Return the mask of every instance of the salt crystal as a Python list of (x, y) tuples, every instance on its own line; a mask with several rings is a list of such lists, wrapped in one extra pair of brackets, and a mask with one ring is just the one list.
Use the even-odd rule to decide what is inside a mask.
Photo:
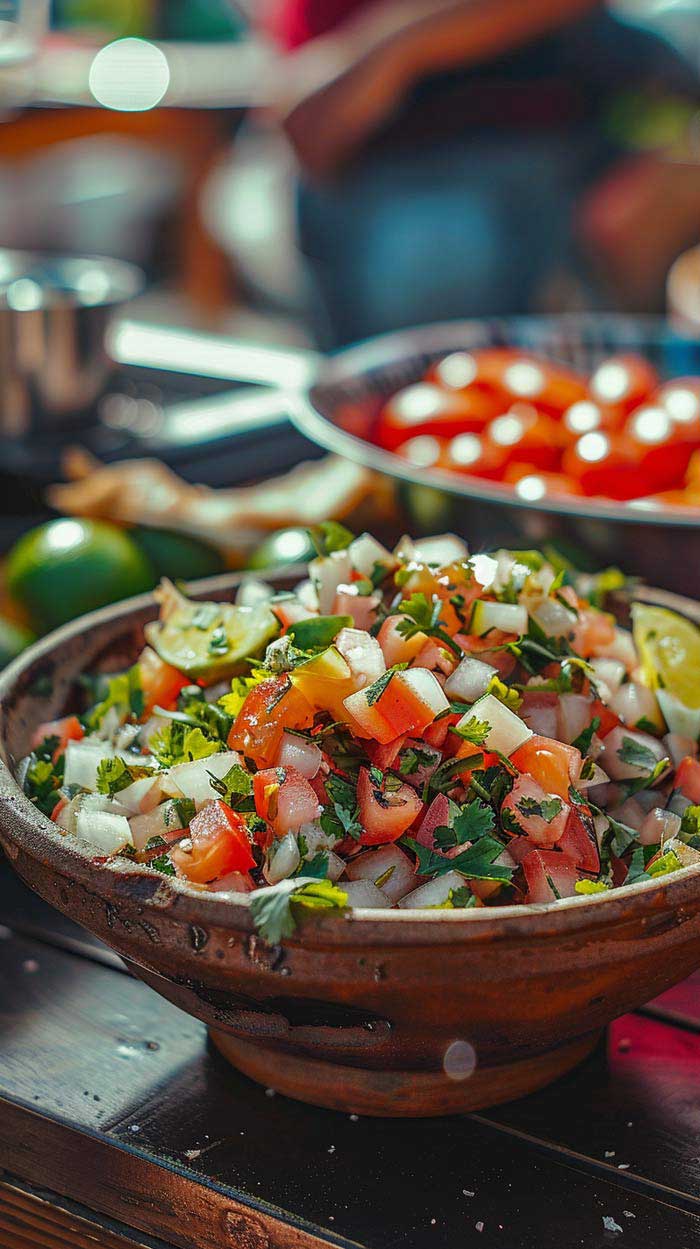
[(626, 1170), (630, 1168), (630, 1164), (626, 1164), (622, 1163), (624, 1164), (618, 1164), (618, 1169), (622, 1170)]
[(351, 1122), (358, 1122), (360, 1117), (356, 1114), (350, 1114), (349, 1118)]
[(615, 1156), (616, 1151), (610, 1150), (611, 1151), (606, 1150), (604, 1156), (607, 1158), (611, 1158)]
[(11, 929), (5, 925), (0, 925), (0, 940), (4, 940), (9, 939), (14, 935)]
[(478, 1221), (475, 1225), (476, 1230), (481, 1233), (484, 1229), (484, 1222), (482, 1221)]
[(329, 1154), (333, 1154), (335, 1152), (336, 1146), (332, 1145), (328, 1148), (328, 1152)]
[(476, 1192), (465, 1189), (462, 1190), (463, 1195), (470, 1198), (474, 1196)]
[(436, 1219), (434, 1218), (430, 1219), (431, 1225), (436, 1225)]
[(623, 1216), (629, 1219), (633, 1219), (636, 1217), (633, 1212), (627, 1210), (623, 1210)]
[(265, 1095), (270, 1098), (274, 1097), (276, 1092), (273, 1088), (266, 1088), (265, 1091)]
[(611, 1216), (603, 1216), (603, 1222), (605, 1230), (614, 1233), (622, 1233), (623, 1229)]
[(23, 962), (22, 966), (24, 971), (31, 974), (35, 973), (39, 971), (39, 964), (36, 960), (32, 959), (28, 959)]
[(189, 1160), (193, 1160), (197, 1158), (201, 1155), (202, 1151), (201, 1149), (190, 1149), (185, 1151), (185, 1157), (189, 1159)]

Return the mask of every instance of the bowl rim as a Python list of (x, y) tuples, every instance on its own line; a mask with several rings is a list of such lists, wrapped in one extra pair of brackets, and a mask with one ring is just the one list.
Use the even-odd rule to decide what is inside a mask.
[[(308, 912), (292, 941), (303, 940), (303, 933), (311, 928), (343, 943), (351, 932), (356, 939), (430, 940), (454, 927), (478, 940), (545, 935), (553, 930), (562, 933), (629, 919), (631, 903), (638, 903), (651, 915), (661, 908), (690, 901), (699, 894), (692, 883), (700, 874), (699, 864), (682, 868), (671, 875), (595, 895), (585, 895), (542, 904), (448, 910), (396, 909), (379, 910), (360, 908), (349, 910), (341, 918), (351, 922), (338, 925), (338, 916), (328, 912)], [(174, 907), (182, 919), (198, 925), (253, 931), (248, 895), (231, 893), (209, 894), (185, 882), (156, 873), (145, 865), (119, 859), (96, 865), (88, 845), (57, 831), (56, 825), (36, 808), (20, 787), (7, 760), (4, 743), (0, 741), (0, 812), (10, 810), (21, 831), (4, 832), (8, 840), (58, 873), (89, 887), (94, 895), (104, 885), (106, 901), (110, 886), (145, 905)], [(128, 622), (129, 618), (157, 605), (152, 591), (97, 610), (54, 630), (25, 650), (0, 673), (0, 708), (4, 706), (27, 671), (66, 643), (101, 626)], [(639, 587), (634, 598), (684, 611), (700, 623), (700, 605), (672, 593)], [(227, 573), (189, 583), (188, 590), (196, 599), (235, 589), (248, 573)], [(268, 571), (264, 578), (278, 584), (296, 578), (307, 566), (298, 564)], [(150, 898), (130, 887), (145, 880), (155, 885)]]
[[(321, 412), (314, 398), (318, 388), (358, 379), (365, 371), (407, 360), (411, 355), (443, 351), (468, 350), (487, 327), (530, 325), (563, 330), (590, 327), (634, 327), (647, 330), (650, 336), (693, 345), (700, 353), (700, 341), (676, 333), (670, 323), (660, 316), (585, 313), (539, 314), (481, 320), (475, 318), (441, 322), (389, 332), (346, 347), (322, 361), (307, 391), (290, 388), (283, 391), (290, 417), (300, 431), (318, 445), (370, 468), (416, 485), (440, 489), (460, 498), (491, 503), (522, 510), (535, 510), (590, 521), (611, 521), (627, 525), (676, 526), (680, 528), (698, 527), (700, 509), (670, 506), (646, 507), (638, 501), (611, 501), (574, 497), (529, 500), (518, 497), (512, 485), (490, 482), (444, 470), (412, 465), (409, 461), (339, 427)], [(619, 351), (635, 350), (635, 343), (622, 344)]]
[(88, 312), (93, 309), (117, 307), (128, 302), (141, 292), (145, 284), (145, 276), (142, 270), (132, 262), (99, 254), (60, 252), (42, 249), (0, 248), (0, 272), (4, 263), (17, 266), (18, 271), (0, 280), (0, 311), (20, 315), (26, 310), (13, 308), (7, 297), (8, 287), (24, 275), (23, 270), (39, 265), (50, 266), (69, 275), (75, 271), (99, 267), (108, 279), (108, 289), (96, 299), (82, 300), (72, 286), (64, 290), (50, 286), (42, 287), (42, 298), (39, 305), (26, 311), (44, 312), (62, 308)]

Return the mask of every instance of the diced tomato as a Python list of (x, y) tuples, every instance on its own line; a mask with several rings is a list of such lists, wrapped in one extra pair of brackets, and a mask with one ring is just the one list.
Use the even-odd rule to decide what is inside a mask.
[(516, 640), (516, 635), (499, 630), (490, 629), (487, 636), (479, 637), (459, 633), (455, 635), (455, 640), (466, 654), (470, 654), (497, 669), (499, 677), (504, 680), (511, 676), (515, 668), (517, 661), (515, 656), (499, 648)]
[(152, 648), (146, 647), (142, 652), (138, 661), (139, 676), (145, 702), (143, 719), (149, 717), (155, 706), (160, 706), (167, 710), (172, 710), (180, 690), (189, 683), (187, 678), (177, 669), (163, 661)]
[(363, 830), (359, 841), (365, 845), (377, 845), (396, 841), (420, 815), (423, 804), (413, 788), (407, 784), (402, 784), (395, 790), (376, 785), (365, 768), (360, 768), (357, 792), (359, 817)]
[(501, 809), (501, 817), (509, 817), (504, 823), (504, 828), (509, 832), (513, 822), (537, 847), (550, 848), (557, 844), (563, 836), (570, 813), (570, 806), (557, 795), (547, 792), (530, 776), (524, 774), (517, 777), (510, 792), (504, 798)]
[(600, 851), (591, 812), (587, 806), (572, 804), (564, 832), (557, 846), (572, 861), (575, 866), (583, 871), (598, 874), (600, 870)]
[(68, 804), (68, 800), (63, 794), (59, 799), (51, 812), (50, 817), (52, 821), (57, 821), (62, 811)]
[(453, 672), (458, 662), (454, 654), (438, 641), (428, 639), (413, 661), (413, 667), (423, 667), (431, 671), (447, 676)]
[(64, 753), (68, 742), (72, 740), (77, 741), (81, 740), (85, 735), (83, 727), (75, 714), (60, 719), (43, 723), (39, 725), (32, 738), (32, 749), (37, 748), (47, 738), (58, 737), (58, 744), (53, 754), (54, 763)]
[(255, 865), (246, 824), (242, 817), (221, 800), (208, 801), (190, 822), (189, 833), (192, 843), (192, 851), (187, 851), (178, 846), (171, 848), (170, 855), (179, 873), (194, 882), (204, 884), (233, 872), (246, 872)]
[[(455, 784), (458, 779), (461, 784), (468, 785), (474, 770), (481, 770), (499, 764), (499, 757), (494, 753), (486, 751), (483, 747), (477, 746), (470, 742), (462, 740), (455, 754), (455, 759), (465, 759), (465, 769), (455, 777)], [(468, 761), (475, 757), (482, 757), (476, 769), (469, 767)]]
[(580, 751), (574, 747), (549, 738), (533, 735), (511, 756), (511, 762), (521, 771), (527, 773), (536, 780), (547, 793), (558, 795), (565, 803), (568, 799), (570, 784), (577, 784), (582, 765), (582, 757)]
[(591, 719), (598, 717), (600, 724), (596, 730), (596, 734), (599, 738), (603, 739), (616, 727), (620, 724), (619, 718), (603, 703), (599, 700), (595, 700), (591, 705)]
[(333, 615), (348, 615), (352, 617), (356, 630), (368, 630), (374, 625), (377, 615), (377, 609), (382, 596), (377, 593), (367, 594), (360, 594), (356, 586), (345, 584), (340, 584), (337, 589), (332, 611)]
[(508, 844), (507, 849), (512, 858), (520, 865), (528, 855), (536, 851), (537, 847), (526, 836), (515, 836)]
[(400, 734), (420, 734), (443, 711), (448, 708), (448, 701), (434, 675), (425, 669), (412, 668), (393, 675), (379, 697), (373, 701), (368, 701), (366, 690), (360, 690), (345, 699), (345, 707), (356, 727), (355, 732), (384, 744), (392, 741)]
[(256, 887), (249, 873), (239, 872), (232, 872), (209, 884), (209, 890), (216, 892), (238, 892), (247, 893), (253, 891)]
[(251, 758), (259, 768), (268, 766), (274, 761), (284, 730), (292, 728), (309, 728), (313, 722), (313, 708), (304, 695), (291, 684), (287, 676), (279, 675), (268, 679), (253, 687), (248, 694), (229, 733), (228, 746)]
[(493, 394), (489, 395), (477, 389), (466, 391), (449, 391), (430, 382), (420, 382), (405, 388), (389, 399), (381, 415), (377, 435), (380, 444), (390, 450), (395, 449), (409, 437), (423, 434), (448, 436), (466, 430), (479, 429), (500, 410), (501, 401)]
[(422, 737), (427, 744), (450, 754), (452, 747), (452, 739), (454, 739), (454, 749), (456, 749), (459, 740), (454, 734), (450, 735), (449, 730), (450, 726), (456, 724), (462, 716), (455, 712), (437, 719), (423, 730)]
[(585, 658), (589, 658), (604, 653), (607, 648), (614, 646), (616, 637), (614, 618), (593, 608), (586, 608), (579, 611), (578, 617), (573, 629), (572, 644), (575, 651)]
[(278, 767), (260, 771), (255, 775), (253, 785), (254, 800), (257, 814), (269, 824), (276, 836), (281, 837), (290, 831), (297, 831), (302, 825), (318, 818), (320, 811), (318, 796), (309, 781), (293, 767)]
[(399, 624), (407, 618), (400, 615), (391, 615), (385, 619), (379, 631), (378, 641), (383, 653), (387, 668), (399, 663), (409, 663), (420, 652), (427, 640), (427, 636), (420, 632), (410, 639), (403, 637), (398, 629)]
[(271, 601), (270, 608), (285, 632), (291, 625), (307, 619), (311, 616), (317, 614), (304, 605), (296, 596), (290, 595)]
[(596, 402), (613, 407), (622, 413), (629, 413), (646, 401), (659, 385), (659, 374), (645, 358), (632, 353), (613, 356), (602, 362), (591, 376), (589, 387), (591, 397)]
[(676, 773), (673, 787), (680, 790), (693, 804), (700, 804), (700, 762), (689, 755), (681, 760)]
[(415, 840), (420, 844), (432, 850), (435, 850), (434, 835), (436, 828), (449, 826), (450, 820), (450, 803), (446, 794), (438, 794), (432, 801), (426, 811), (415, 835)]
[(543, 471), (554, 471), (558, 469), (562, 452), (575, 438), (560, 422), (544, 414), (528, 403), (519, 403), (503, 415), (497, 417), (487, 428), (484, 440), (486, 444), (501, 449), (505, 456), (504, 467), (516, 461), (528, 463)]
[(527, 887), (526, 904), (545, 903), (575, 895), (575, 885), (580, 876), (574, 864), (562, 853), (556, 850), (536, 850), (524, 858), (522, 865)]
[(367, 753), (373, 765), (384, 771), (394, 766), (400, 753), (404, 746), (407, 739), (407, 734), (402, 734), (384, 745), (377, 742), (368, 741), (366, 747)]

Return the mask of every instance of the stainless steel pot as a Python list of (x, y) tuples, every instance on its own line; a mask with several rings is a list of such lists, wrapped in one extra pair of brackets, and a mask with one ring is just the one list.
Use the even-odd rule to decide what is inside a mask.
[[(451, 530), (466, 536), (473, 550), (498, 546), (531, 547), (554, 542), (584, 568), (615, 564), (655, 585), (695, 596), (700, 595), (700, 512), (691, 509), (647, 508), (643, 504), (581, 498), (525, 501), (508, 485), (418, 466), (370, 442), (374, 422), (387, 396), (422, 377), (431, 363), (449, 352), (507, 345), (534, 352), (587, 372), (612, 353), (637, 351), (651, 361), (664, 379), (700, 373), (700, 340), (681, 337), (662, 319), (603, 314), (579, 314), (571, 316), (507, 318), (498, 320), (453, 322), (399, 331), (347, 348), (326, 359), (277, 349), (268, 356), (263, 348), (230, 343), (227, 352), (241, 380), (279, 387), (274, 402), (284, 408), (301, 431), (318, 444), (394, 478), (406, 513), (404, 522), (415, 534)], [(235, 399), (221, 416), (234, 427), (237, 413)]]
[(133, 297), (141, 288), (144, 280), (139, 270), (129, 264), (100, 257), (63, 257), (16, 251), (0, 251), (0, 436), (21, 438), (51, 427), (68, 426), (86, 416), (104, 390), (113, 366), (105, 346), (105, 330), (113, 309)]

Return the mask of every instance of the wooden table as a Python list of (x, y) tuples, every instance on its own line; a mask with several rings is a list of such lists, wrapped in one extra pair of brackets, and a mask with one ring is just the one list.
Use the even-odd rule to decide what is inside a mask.
[(621, 1249), (689, 1249), (700, 1244), (700, 975), (611, 1027), (606, 1043), (578, 1071), (541, 1093), (501, 1108), (459, 1119), (415, 1121), (373, 1121), (310, 1108), (265, 1091), (230, 1070), (208, 1046), (204, 1028), (128, 976), (113, 953), (38, 901), (0, 864), (0, 1141), (0, 1246), (4, 1249), (85, 1249), (89, 1246), (200, 1249), (299, 1249), (330, 1245), (386, 1249), (436, 1249), (499, 1246), (503, 1249), (591, 1249), (619, 1245)]

